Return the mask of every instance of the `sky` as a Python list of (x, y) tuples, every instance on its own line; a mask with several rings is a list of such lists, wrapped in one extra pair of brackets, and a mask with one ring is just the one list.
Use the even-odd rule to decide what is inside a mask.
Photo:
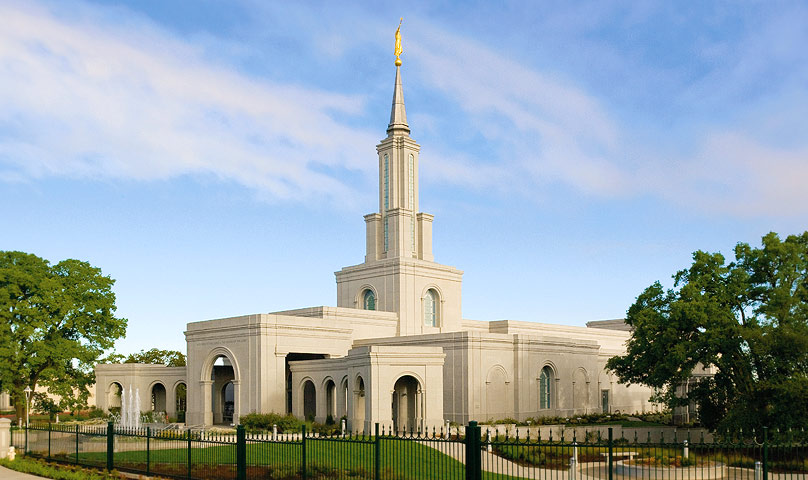
[(434, 260), (464, 270), (463, 318), (478, 320), (520, 320), (583, 326), (589, 320), (621, 318), (642, 290), (657, 280), (672, 288), (672, 274), (687, 267), (695, 250), (731, 252), (738, 241), (756, 245), (771, 230), (783, 237), (808, 230), (808, 6), (803, 2), (710, 1), (432, 2), (103, 1), (5, 1), (0, 6), (0, 250), (22, 250), (56, 262), (68, 258), (84, 259), (115, 279), (117, 314), (128, 319), (127, 335), (115, 348), (123, 354), (150, 348), (185, 350), (183, 331), (187, 322), (336, 303), (335, 270), (364, 261), (364, 215), (378, 209), (377, 143), (386, 136), (394, 79), (394, 32), (402, 16), (402, 79), (411, 135), (420, 145), (420, 207), (434, 216)]

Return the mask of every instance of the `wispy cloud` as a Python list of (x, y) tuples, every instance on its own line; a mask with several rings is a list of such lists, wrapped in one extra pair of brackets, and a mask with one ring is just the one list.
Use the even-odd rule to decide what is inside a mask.
[[(458, 33), (447, 24), (412, 15), (406, 29), (407, 88), (420, 88), (463, 116), (446, 120), (439, 108), (410, 115), (433, 120), (424, 159), (439, 158), (421, 171), (424, 177), (478, 190), (502, 189), (540, 196), (544, 187), (554, 183), (599, 198), (654, 196), (695, 211), (737, 215), (808, 214), (808, 191), (798, 181), (808, 176), (808, 131), (798, 125), (804, 114), (788, 113), (792, 125), (782, 129), (784, 104), (803, 113), (806, 96), (795, 96), (807, 81), (806, 54), (797, 47), (808, 41), (803, 8), (791, 15), (769, 15), (728, 40), (693, 39), (683, 55), (697, 57), (697, 74), (671, 60), (661, 67), (640, 63), (649, 54), (664, 50), (664, 45), (635, 56), (616, 45), (607, 46), (609, 70), (631, 69), (629, 89), (643, 89), (642, 99), (654, 98), (652, 107), (617, 106), (614, 99), (576, 79), (515, 58), (510, 50)], [(381, 133), (376, 121), (371, 129), (356, 126), (366, 107), (365, 95), (343, 85), (316, 88), (267, 82), (210, 59), (216, 56), (128, 11), (116, 18), (99, 18), (96, 7), (80, 6), (68, 15), (26, 4), (4, 4), (0, 9), (5, 28), (0, 29), (0, 179), (13, 180), (50, 175), (110, 178), (162, 179), (191, 174), (212, 175), (258, 189), (270, 197), (296, 200), (329, 197), (345, 200), (355, 195), (343, 171), (373, 172), (372, 148)], [(329, 56), (360, 57), (391, 35), (391, 27), (360, 7), (320, 5), (331, 20), (324, 26), (310, 6), (280, 7), (259, 2), (250, 6), (267, 12), (248, 27), (261, 35), (282, 20), (282, 35), (305, 32), (296, 47), (301, 55), (318, 55), (326, 48)], [(612, 22), (626, 10), (634, 13), (630, 23), (653, 33), (650, 23), (667, 14), (664, 8), (639, 9), (597, 2), (598, 15), (549, 15), (543, 25), (569, 45), (592, 45), (604, 22)], [(463, 145), (456, 132), (475, 132), (484, 148)], [(655, 83), (665, 80), (665, 98), (655, 98)], [(225, 50), (259, 48), (227, 43)], [(634, 113), (652, 123), (639, 126)], [(216, 46), (216, 38), (206, 38), (206, 47)], [(670, 109), (656, 113), (632, 108)], [(263, 17), (272, 18), (273, 25), (261, 25)], [(347, 79), (353, 72), (334, 72)]]
[(360, 170), (372, 167), (372, 163), (358, 161), (377, 137), (337, 119), (360, 113), (364, 107), (362, 97), (261, 81), (205, 60), (203, 52), (143, 19), (104, 24), (96, 21), (90, 8), (82, 5), (68, 20), (46, 9), (26, 4), (3, 4), (0, 9), (3, 27), (0, 31), (0, 175), (8, 179), (54, 175), (101, 178), (163, 179), (186, 174), (212, 175), (265, 191), (277, 198), (335, 197), (346, 201), (352, 190), (334, 175), (323, 171), (345, 169)]
[[(440, 90), (470, 116), (465, 122), (480, 125), (490, 125), (490, 128), (480, 128), (481, 135), (500, 145), (500, 159), (520, 159), (500, 164), (503, 169), (512, 169), (515, 165), (535, 182), (545, 183), (556, 181), (573, 185), (589, 193), (611, 194), (621, 190), (620, 172), (608, 161), (608, 154), (614, 151), (619, 142), (618, 128), (598, 100), (581, 89), (522, 65), (473, 41), (430, 26), (424, 26), (413, 35), (410, 50), (424, 70), (418, 74), (422, 81)], [(500, 180), (503, 175), (492, 175), (490, 167), (483, 171), (472, 167), (478, 174), (493, 181)], [(470, 176), (456, 176), (461, 180)]]

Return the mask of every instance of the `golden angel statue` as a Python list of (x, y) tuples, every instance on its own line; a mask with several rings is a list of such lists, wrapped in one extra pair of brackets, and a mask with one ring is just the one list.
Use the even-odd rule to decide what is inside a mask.
[(403, 21), (403, 16), (400, 20), (400, 23), (397, 30), (395, 34), (395, 44), (394, 53), (396, 57), (396, 61), (395, 62), (396, 66), (400, 66), (402, 62), (399, 58), (403, 51), (401, 44), (401, 39), (400, 28)]

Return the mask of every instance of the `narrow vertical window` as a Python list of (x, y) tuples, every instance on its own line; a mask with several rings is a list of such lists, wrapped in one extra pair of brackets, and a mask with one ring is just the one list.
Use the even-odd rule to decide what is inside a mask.
[(411, 248), (413, 256), (418, 256), (416, 255), (417, 253), (415, 243), (415, 218), (411, 216)]
[(384, 251), (386, 252), (388, 251), (389, 237), (388, 219), (386, 216), (383, 218), (384, 226)]
[(410, 209), (415, 209), (414, 202), (414, 155), (410, 153), (409, 158), (409, 196), (408, 205)]
[(384, 156), (384, 206), (385, 211), (389, 209), (389, 159), (387, 153)]
[(438, 325), (438, 297), (437, 292), (433, 289), (429, 289), (424, 299), (424, 325), (434, 327)]
[(375, 295), (373, 291), (369, 289), (364, 291), (363, 300), (363, 306), (365, 310), (376, 310), (376, 300)]
[(415, 211), (414, 198), (414, 155), (410, 153), (409, 158), (409, 199), (408, 203), (409, 207), (412, 211), (413, 215), (411, 218), (411, 249), (413, 253), (413, 256), (416, 256), (415, 235), (415, 219), (414, 215)]
[(551, 384), (552, 371), (549, 366), (545, 366), (541, 371), (539, 382), (539, 392), (540, 402), (539, 409), (547, 409), (551, 408), (551, 390), (552, 382)]

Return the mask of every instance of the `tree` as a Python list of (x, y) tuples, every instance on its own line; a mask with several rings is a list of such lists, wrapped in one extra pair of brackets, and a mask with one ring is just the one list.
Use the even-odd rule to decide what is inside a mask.
[[(695, 401), (701, 423), (711, 429), (759, 429), (764, 426), (786, 428), (808, 426), (808, 276), (808, 233), (788, 236), (784, 242), (773, 232), (763, 237), (761, 249), (740, 242), (734, 249), (735, 260), (728, 263), (720, 253), (694, 252), (692, 266), (674, 275), (674, 289), (664, 290), (658, 281), (646, 289), (628, 310), (626, 321), (633, 329), (625, 355), (611, 358), (606, 367), (616, 373), (621, 383), (637, 383), (655, 388), (659, 398), (672, 407)], [(696, 381), (686, 398), (677, 396), (676, 387), (693, 377), (694, 370), (698, 365), (715, 366), (716, 374)]]
[(34, 390), (38, 386), (44, 387), (50, 393), (61, 397), (60, 408), (70, 409), (86, 405), (89, 394), (88, 386), (94, 383), (93, 366), (105, 350), (111, 349), (115, 341), (125, 335), (127, 319), (115, 317), (115, 295), (112, 290), (114, 280), (102, 274), (101, 270), (83, 261), (68, 259), (53, 265), (36, 255), (14, 251), (0, 251), (0, 365), (0, 383), (13, 399), (18, 418), (24, 415), (26, 400), (23, 390), (27, 386)]
[(155, 348), (153, 348), (147, 351), (143, 350), (138, 353), (131, 354), (124, 359), (123, 363), (135, 363), (156, 364), (160, 364), (171, 367), (181, 367), (186, 365), (186, 359), (184, 354), (178, 351), (172, 350), (162, 350)]

